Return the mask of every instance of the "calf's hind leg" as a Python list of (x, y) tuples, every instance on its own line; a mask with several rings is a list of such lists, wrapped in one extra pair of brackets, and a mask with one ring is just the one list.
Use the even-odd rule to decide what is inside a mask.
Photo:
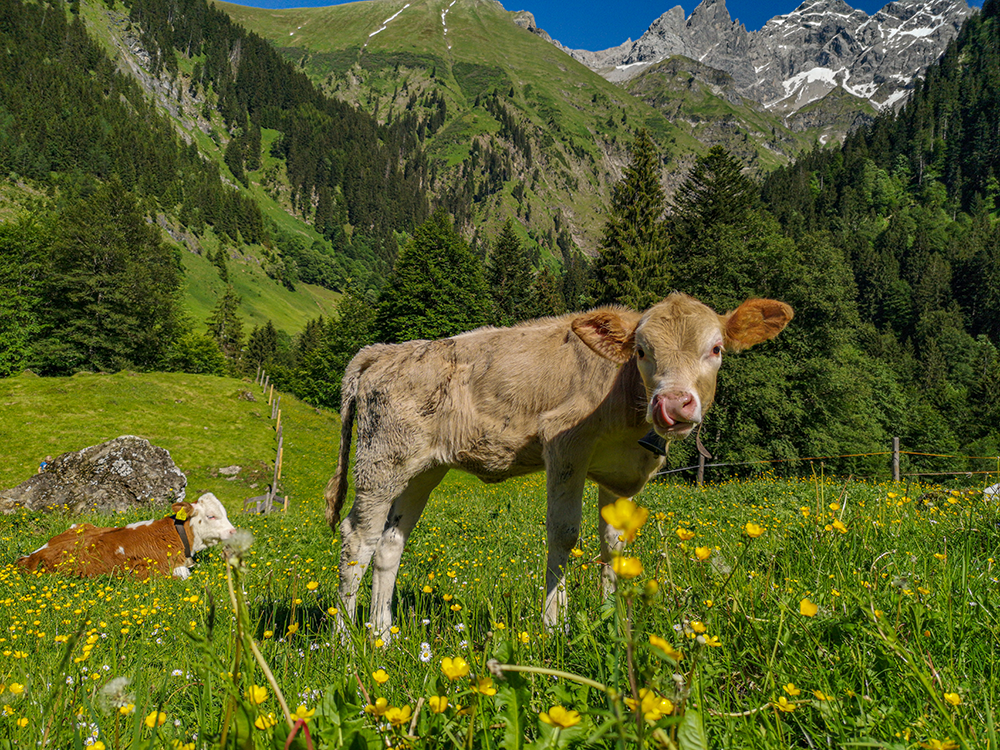
[(414, 477), (403, 492), (394, 501), (385, 520), (384, 529), (377, 543), (374, 556), (371, 607), (371, 619), (374, 634), (385, 641), (389, 641), (392, 622), (392, 601), (397, 574), (405, 544), (424, 508), (430, 493), (441, 481), (447, 472), (447, 467), (437, 467)]

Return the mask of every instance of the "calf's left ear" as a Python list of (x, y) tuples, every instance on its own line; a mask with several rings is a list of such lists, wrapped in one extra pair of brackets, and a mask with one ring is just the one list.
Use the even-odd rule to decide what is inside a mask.
[(602, 307), (583, 314), (572, 321), (572, 330), (586, 345), (598, 354), (618, 364), (624, 364), (635, 354), (635, 330), (641, 317), (637, 312), (625, 308)]
[(750, 299), (741, 304), (737, 309), (722, 317), (723, 321), (724, 343), (727, 350), (737, 351), (748, 348), (777, 336), (793, 318), (794, 313), (791, 307), (783, 302), (767, 299)]

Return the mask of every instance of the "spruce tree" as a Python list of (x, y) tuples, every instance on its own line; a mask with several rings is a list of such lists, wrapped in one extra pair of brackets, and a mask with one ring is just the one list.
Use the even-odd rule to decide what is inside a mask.
[(439, 207), (430, 218), (416, 229), (413, 237), (399, 253), (394, 268), (380, 299), (375, 324), (376, 335), (381, 341), (396, 342), (421, 338), (433, 339), (450, 336), (488, 323), (490, 298), (481, 263), (456, 230), (444, 209)]
[(678, 189), (674, 197), (670, 226), (673, 242), (676, 247), (684, 247), (693, 242), (706, 230), (716, 226), (740, 224), (749, 212), (758, 205), (760, 188), (752, 179), (744, 175), (740, 164), (723, 146), (714, 146), (704, 156), (700, 157), (686, 179)]
[(231, 363), (236, 364), (240, 360), (243, 343), (243, 326), (242, 321), (237, 312), (241, 299), (232, 286), (228, 284), (225, 291), (207, 321), (208, 332), (215, 340), (226, 357)]
[(652, 141), (645, 130), (640, 130), (631, 149), (631, 161), (622, 178), (613, 188), (610, 213), (601, 238), (598, 256), (594, 265), (591, 292), (596, 304), (620, 303), (641, 310), (660, 300), (668, 293), (671, 275), (670, 247), (663, 219), (665, 200), (659, 177), (659, 159)]
[(533, 289), (533, 272), (530, 259), (526, 251), (522, 246), (514, 230), (512, 219), (508, 218), (503, 227), (487, 260), (486, 269), (486, 279), (492, 303), (491, 322), (496, 325), (508, 326), (534, 316), (535, 304)]

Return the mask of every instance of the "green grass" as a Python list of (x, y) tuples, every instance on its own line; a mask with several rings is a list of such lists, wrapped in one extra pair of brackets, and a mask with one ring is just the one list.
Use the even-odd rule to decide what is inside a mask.
[[(336, 418), (283, 397), (289, 511), (266, 517), (237, 514), (234, 505), (249, 488), (211, 476), (214, 467), (268, 460), (273, 450), (272, 425), (259, 414), (267, 405), (236, 400), (234, 393), (253, 384), (210, 377), (123, 374), (47, 380), (23, 376), (0, 382), (3, 444), (14, 446), (2, 474), (5, 485), (33, 471), (39, 455), (81, 447), (122, 432), (142, 433), (171, 451), (199, 489), (211, 489), (228, 503), (233, 521), (256, 538), (236, 574), (247, 628), (293, 711), (314, 712), (308, 724), (317, 747), (339, 747), (357, 737), (397, 745), (419, 704), (412, 747), (725, 747), (729, 748), (987, 746), (997, 742), (992, 709), (998, 704), (997, 503), (968, 486), (954, 491), (828, 479), (729, 481), (700, 488), (677, 484), (652, 484), (636, 499), (650, 514), (627, 552), (644, 570), (607, 605), (600, 599), (595, 490), (587, 488), (582, 536), (568, 572), (570, 634), (545, 634), (540, 622), (544, 575), (544, 483), (541, 475), (489, 486), (453, 472), (437, 490), (407, 547), (396, 590), (398, 634), (382, 648), (365, 637), (366, 586), (352, 640), (342, 644), (334, 631), (338, 544), (323, 520), (321, 489), (333, 468)], [(107, 748), (172, 747), (174, 742), (216, 747), (223, 725), (231, 733), (274, 714), (276, 726), (252, 731), (254, 747), (284, 747), (285, 727), (275, 694), (260, 667), (241, 658), (242, 679), (231, 689), (237, 639), (225, 564), (216, 550), (204, 555), (190, 580), (73, 579), (22, 574), (10, 562), (65, 525), (66, 519), (22, 513), (1, 518), (5, 626), (0, 634), (0, 704), (11, 707), (0, 720), (0, 746), (34, 746), (45, 734), (52, 747), (71, 747), (96, 729)], [(486, 683), (445, 676), (442, 659), (458, 656)], [(616, 696), (631, 696), (630, 675), (646, 693), (642, 721)], [(507, 671), (505, 681), (490, 675), (485, 662), (492, 659), (535, 672)], [(579, 713), (579, 723), (556, 731), (539, 714), (572, 724), (554, 705)], [(152, 744), (144, 718), (156, 710), (166, 714)], [(259, 707), (242, 697), (253, 684), (267, 689)], [(452, 708), (434, 714), (430, 696), (446, 696)], [(230, 691), (240, 700), (227, 726)], [(812, 617), (801, 613), (803, 600), (817, 605)]]

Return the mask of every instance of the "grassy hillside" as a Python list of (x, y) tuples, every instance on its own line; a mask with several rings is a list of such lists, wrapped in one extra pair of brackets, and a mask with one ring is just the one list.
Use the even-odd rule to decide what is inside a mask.
[[(138, 435), (169, 451), (176, 464), (188, 477), (188, 497), (196, 497), (207, 490), (215, 493), (232, 511), (247, 497), (259, 494), (270, 479), (277, 445), (266, 396), (250, 381), (175, 373), (140, 374), (123, 372), (115, 374), (81, 374), (68, 378), (40, 378), (28, 373), (0, 380), (0, 439), (6, 460), (0, 466), (0, 487), (13, 487), (34, 474), (41, 459), (94, 445), (124, 434)], [(285, 442), (283, 487), (297, 502), (315, 502), (334, 467), (340, 425), (336, 417), (285, 396), (282, 401)], [(234, 465), (244, 467), (234, 481), (218, 476), (217, 469)], [(256, 402), (239, 397), (247, 392), (254, 394)]]

